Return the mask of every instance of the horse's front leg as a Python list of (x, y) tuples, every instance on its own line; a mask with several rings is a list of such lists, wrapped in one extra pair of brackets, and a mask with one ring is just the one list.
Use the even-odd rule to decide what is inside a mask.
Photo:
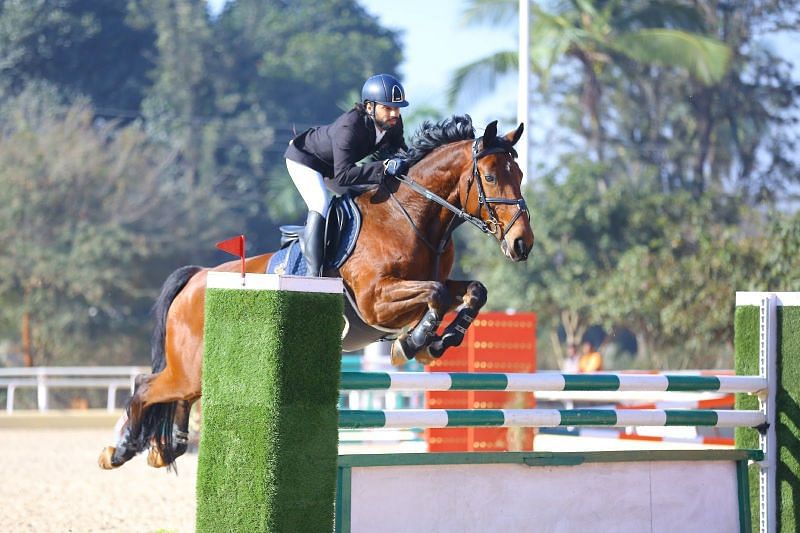
[[(377, 297), (373, 306), (374, 314), (374, 322), (379, 324), (398, 323), (407, 324), (417, 322), (413, 329), (396, 340), (392, 346), (392, 363), (399, 366), (409, 361), (425, 349), (434, 337), (444, 314), (450, 306), (451, 301), (449, 291), (444, 283), (433, 281), (417, 281), (393, 279), (386, 279), (380, 283), (375, 292)], [(422, 319), (417, 318), (423, 313)]]
[(447, 280), (446, 285), (452, 302), (461, 302), (455, 310), (458, 314), (451, 323), (447, 325), (442, 335), (434, 339), (428, 346), (428, 354), (434, 358), (440, 358), (448, 348), (459, 345), (462, 343), (467, 330), (487, 300), (487, 290), (483, 284), (477, 281), (463, 281)]

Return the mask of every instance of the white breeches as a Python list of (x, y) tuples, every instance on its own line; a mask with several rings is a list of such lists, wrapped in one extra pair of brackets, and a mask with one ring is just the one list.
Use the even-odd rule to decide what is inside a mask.
[(294, 184), (300, 193), (307, 206), (310, 211), (314, 211), (326, 218), (332, 195), (329, 189), (330, 185), (326, 184), (331, 180), (325, 180), (321, 174), (315, 170), (289, 159), (286, 159), (287, 168)]

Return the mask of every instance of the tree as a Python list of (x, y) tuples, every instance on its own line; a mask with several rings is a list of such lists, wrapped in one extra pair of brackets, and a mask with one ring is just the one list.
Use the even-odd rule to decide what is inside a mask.
[(594, 185), (607, 170), (606, 166), (577, 157), (565, 159), (563, 168), (548, 173), (535, 185), (529, 185), (525, 192), (532, 218), (536, 241), (532, 255), (524, 265), (512, 264), (491, 248), (497, 245), (488, 239), (475, 236), (465, 240), (466, 233), (459, 234), (459, 246), (468, 248), (459, 254), (463, 268), (485, 283), (489, 290), (489, 308), (497, 308), (499, 301), (505, 307), (536, 310), (540, 319), (540, 331), (550, 331), (551, 351), (557, 358), (562, 356), (558, 331), (563, 330), (568, 344), (579, 344), (588, 327), (595, 323), (594, 303), (603, 289), (604, 278), (617, 262), (620, 255), (630, 246), (653, 238), (653, 230), (629, 231), (633, 218), (632, 206), (639, 202), (641, 194), (637, 189), (615, 185), (603, 193)]
[(186, 188), (184, 176), (173, 174), (171, 165), (175, 155), (150, 142), (137, 122), (121, 128), (112, 123), (101, 126), (94, 122), (94, 112), (85, 101), (66, 106), (58, 104), (53, 87), (29, 88), (2, 108), (2, 141), (0, 145), (0, 224), (0, 266), (6, 273), (0, 281), (0, 301), (4, 302), (1, 321), (21, 324), (21, 340), (30, 339), (29, 364), (108, 362), (114, 356), (119, 363), (146, 360), (142, 327), (146, 320), (147, 310), (165, 273), (156, 258), (185, 254), (193, 236), (186, 233), (187, 199), (201, 202), (206, 213), (216, 212), (214, 197), (202, 197)]
[(97, 2), (89, 0), (45, 0), (15, 1), (0, 1), (0, 98), (19, 94), (31, 81), (47, 81), (66, 93), (86, 96), (107, 115), (133, 117), (137, 113), (145, 89), (149, 84), (148, 76), (154, 54), (154, 34), (150, 28), (137, 28), (128, 24), (126, 2)]
[(708, 29), (727, 43), (733, 52), (730, 71), (721, 82), (712, 86), (703, 86), (679, 71), (630, 65), (623, 76), (607, 78), (608, 109), (615, 117), (615, 134), (611, 140), (620, 173), (630, 173), (643, 164), (655, 170), (659, 186), (664, 192), (686, 190), (699, 197), (706, 191), (718, 194), (734, 194), (747, 203), (773, 202), (790, 197), (800, 175), (797, 161), (787, 155), (796, 151), (798, 144), (795, 116), (800, 85), (792, 80), (791, 65), (764, 44), (763, 38), (782, 27), (782, 17), (798, 10), (798, 2), (781, 3), (782, 12), (776, 13), (772, 2), (754, 2), (733, 6), (704, 2), (699, 4), (706, 15)]
[[(581, 100), (587, 122), (582, 122), (581, 126), (600, 162), (605, 158), (605, 129), (601, 115), (602, 71), (615, 66), (623, 59), (644, 65), (661, 65), (684, 68), (705, 86), (719, 82), (727, 71), (730, 55), (729, 48), (716, 39), (704, 34), (703, 20), (696, 8), (674, 1), (644, 2), (633, 0), (570, 0), (556, 3), (553, 13), (532, 4), (533, 23), (531, 27), (531, 65), (542, 81), (542, 87), (546, 89), (552, 68), (563, 58), (577, 61), (582, 81)], [(451, 84), (451, 98), (463, 90), (466, 80), (473, 75), (488, 71), (493, 77), (517, 69), (517, 52), (503, 51), (458, 69)], [(504, 21), (517, 6), (517, 2), (510, 0), (472, 0), (464, 16), (471, 23)]]
[[(202, 0), (136, 0), (114, 3), (79, 0), (0, 1), (0, 247), (0, 265), (15, 275), (0, 280), (0, 331), (19, 340), (31, 337), (30, 362), (145, 362), (146, 310), (167, 274), (184, 263), (212, 264), (224, 258), (213, 250), (213, 242), (240, 232), (248, 234), (249, 252), (277, 244), (278, 235), (271, 219), (292, 216), (300, 199), (288, 181), (282, 156), (293, 129), (332, 119), (339, 111), (336, 105), (359, 89), (365, 78), (377, 71), (395, 71), (401, 54), (396, 34), (383, 28), (353, 0), (340, 0), (267, 3), (245, 0), (230, 3), (218, 18), (210, 18)], [(24, 221), (22, 234), (13, 230)]]
[(536, 236), (534, 251), (526, 264), (512, 264), (496, 251), (496, 243), (476, 232), (457, 233), (461, 267), (488, 286), (488, 309), (534, 309), (538, 312), (540, 336), (549, 336), (550, 347), (539, 352), (544, 366), (554, 367), (563, 355), (561, 333), (569, 344), (577, 342), (591, 325), (601, 325), (613, 343), (617, 331), (626, 330), (635, 334), (638, 349), (635, 360), (623, 364), (658, 369), (729, 368), (732, 362), (733, 300), (735, 290), (798, 290), (800, 286), (796, 273), (800, 237), (798, 217), (776, 213), (767, 218), (735, 198), (706, 193), (698, 199), (688, 192), (665, 193), (646, 180), (618, 179), (604, 192), (593, 186), (608, 167), (578, 156), (566, 157), (560, 170), (548, 173), (525, 190)]
[(300, 200), (286, 173), (282, 154), (295, 131), (330, 120), (340, 113), (336, 104), (375, 71), (394, 71), (400, 58), (396, 35), (384, 29), (353, 0), (299, 1), (284, 4), (245, 0), (229, 3), (216, 19), (210, 19), (203, 4), (193, 1), (139, 0), (134, 9), (142, 23), (156, 28), (159, 55), (154, 75), (155, 82), (144, 103), (147, 129), (180, 152), (179, 163), (193, 174), (196, 182), (210, 185), (228, 202), (239, 226), (236, 231), (247, 234), (252, 249), (268, 249), (278, 244), (279, 235), (273, 221), (299, 214)]

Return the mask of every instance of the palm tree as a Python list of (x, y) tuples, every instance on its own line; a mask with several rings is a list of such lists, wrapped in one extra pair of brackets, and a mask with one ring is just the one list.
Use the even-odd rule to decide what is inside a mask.
[[(702, 14), (694, 7), (671, 0), (555, 0), (549, 12), (532, 2), (531, 46), (530, 50), (531, 68), (539, 77), (543, 89), (547, 90), (550, 72), (563, 59), (574, 59), (580, 64), (583, 109), (590, 122), (587, 135), (599, 161), (603, 159), (604, 131), (600, 117), (601, 83), (599, 77), (605, 67), (615, 65), (624, 68), (626, 64), (647, 64), (683, 68), (700, 83), (707, 86), (717, 84), (727, 73), (732, 52), (723, 42), (707, 35)], [(468, 81), (488, 78), (489, 87), (499, 75), (517, 70), (517, 51), (502, 51), (459, 68), (455, 73), (448, 90), (451, 105), (457, 96), (464, 91)], [(464, 15), (469, 24), (506, 23), (516, 19), (518, 0), (468, 0)]]

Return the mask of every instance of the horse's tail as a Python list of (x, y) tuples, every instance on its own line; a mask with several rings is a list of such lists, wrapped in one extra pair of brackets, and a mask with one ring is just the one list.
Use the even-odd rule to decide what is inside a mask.
[(203, 268), (191, 265), (182, 267), (174, 271), (165, 281), (152, 310), (155, 322), (151, 343), (151, 350), (152, 372), (156, 373), (162, 371), (166, 366), (165, 341), (167, 316), (170, 306), (177, 295), (194, 275)]
[[(172, 302), (193, 276), (203, 268), (196, 266), (185, 266), (176, 270), (167, 278), (153, 307), (153, 314), (155, 321), (151, 344), (152, 373), (161, 372), (166, 366), (165, 342), (167, 322), (167, 315)], [(172, 465), (175, 458), (173, 452), (173, 428), (176, 406), (176, 402), (154, 404), (145, 411), (142, 422), (142, 430), (137, 441), (140, 452), (149, 444), (154, 445), (160, 453), (162, 458), (167, 465)]]

